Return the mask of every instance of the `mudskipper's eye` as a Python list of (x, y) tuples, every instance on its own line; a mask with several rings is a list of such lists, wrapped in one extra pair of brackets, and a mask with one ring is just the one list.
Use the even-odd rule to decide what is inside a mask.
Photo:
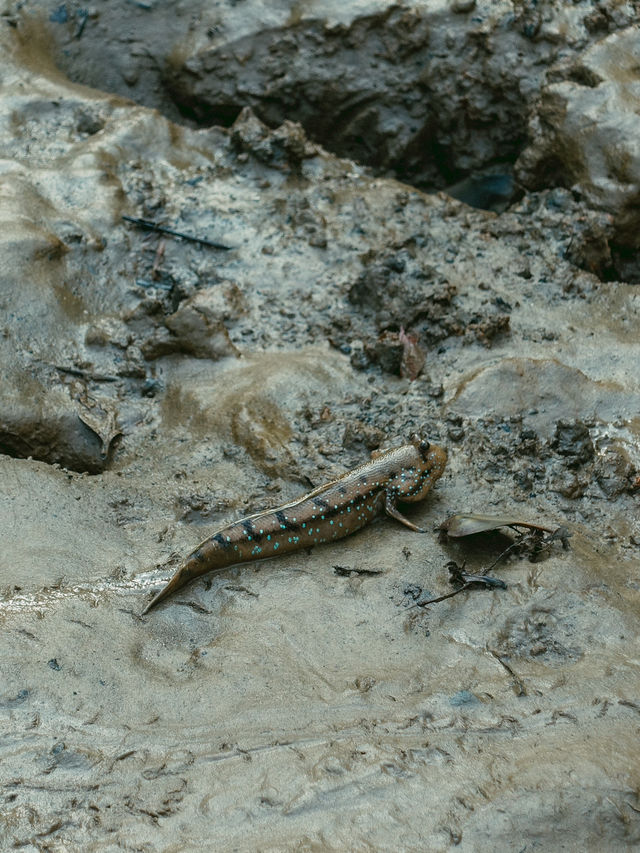
[(424, 458), (430, 449), (430, 443), (426, 440), (421, 440), (419, 447), (420, 452)]

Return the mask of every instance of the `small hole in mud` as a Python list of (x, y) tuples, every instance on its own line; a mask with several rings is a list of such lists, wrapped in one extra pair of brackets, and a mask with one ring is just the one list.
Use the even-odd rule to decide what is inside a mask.
[(640, 256), (637, 248), (621, 245), (611, 242), (611, 250), (612, 264), (610, 268), (605, 271), (605, 275), (602, 280), (606, 281), (615, 280), (622, 281), (633, 284), (640, 284)]
[(204, 102), (184, 102), (176, 101), (176, 105), (182, 117), (188, 121), (202, 127), (207, 127), (218, 126), (226, 128), (231, 127), (238, 117), (243, 107), (236, 104), (208, 104)]
[(516, 183), (513, 177), (511, 165), (506, 163), (496, 170), (486, 171), (471, 174), (445, 188), (446, 193), (472, 207), (476, 208), (501, 212), (516, 200), (522, 196), (523, 192)]

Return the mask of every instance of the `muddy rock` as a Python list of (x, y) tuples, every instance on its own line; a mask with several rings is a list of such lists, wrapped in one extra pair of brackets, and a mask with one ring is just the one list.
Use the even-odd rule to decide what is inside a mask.
[(310, 141), (299, 123), (283, 120), (273, 132), (255, 115), (250, 107), (245, 107), (233, 124), (231, 138), (234, 145), (242, 154), (250, 154), (266, 164), (276, 167), (295, 168), (301, 161), (318, 153), (317, 149)]
[(0, 452), (18, 458), (33, 458), (76, 471), (95, 473), (103, 470), (108, 463), (109, 442), (102, 441), (98, 433), (87, 424), (84, 407), (73, 403), (68, 394), (58, 389), (44, 390), (31, 380), (29, 392), (23, 384), (19, 395), (3, 393), (0, 397)]
[(165, 318), (164, 325), (168, 335), (160, 333), (143, 344), (144, 357), (153, 358), (173, 352), (184, 352), (199, 358), (217, 359), (227, 356), (238, 355), (238, 351), (231, 341), (227, 330), (211, 303), (206, 292), (200, 292), (181, 303), (177, 311)]
[(640, 173), (640, 159), (637, 148), (640, 125), (639, 113), (640, 93), (637, 78), (640, 45), (637, 26), (607, 36), (573, 59), (565, 61), (549, 75), (552, 81), (542, 89), (539, 103), (532, 115), (529, 133), (531, 142), (519, 158), (517, 176), (529, 187), (545, 185), (552, 181), (571, 187), (588, 199), (590, 204), (612, 214), (615, 242), (629, 249), (637, 249), (639, 244), (638, 197), (637, 185)]
[(620, 418), (633, 422), (640, 399), (635, 391), (630, 393), (623, 386), (613, 382), (602, 381), (594, 382), (578, 370), (570, 368), (554, 360), (507, 359), (463, 380), (451, 404), (456, 412), (477, 417), (493, 412), (502, 416), (519, 415), (539, 434), (554, 438), (554, 446), (562, 455), (576, 455), (584, 461), (593, 455), (593, 448), (587, 427), (579, 421), (571, 423), (559, 419), (563, 415), (594, 417), (605, 423)]
[(607, 442), (606, 443), (595, 466), (595, 477), (600, 488), (608, 499), (614, 499), (625, 491), (635, 495), (640, 489), (640, 479), (637, 462), (635, 464), (625, 446), (620, 446), (617, 441)]
[[(89, 10), (74, 2), (61, 5), (55, 0), (8, 3), (10, 18), (26, 27), (29, 13), (46, 19), (46, 37), (59, 67), (74, 80), (159, 109), (172, 120), (229, 127), (247, 106), (273, 129), (287, 122), (300, 122), (310, 139), (338, 153), (420, 186), (441, 187), (454, 184), (491, 163), (502, 184), (511, 184), (511, 174), (500, 165), (517, 155), (526, 136), (528, 113), (554, 60), (572, 61), (586, 44), (634, 23), (631, 4), (610, 4), (586, 11), (583, 4), (548, 3), (543, 12), (530, 3), (517, 8), (505, 0), (495, 3), (399, 3), (378, 0), (356, 5), (313, 2), (293, 12), (284, 7), (265, 10), (260, 2), (210, 4), (195, 0), (172, 9), (152, 4), (137, 6), (123, 0)], [(464, 197), (483, 207), (511, 196), (490, 172), (487, 179), (470, 175), (471, 189)], [(280, 145), (275, 137), (268, 145)]]
[[(517, 138), (497, 140), (491, 128), (500, 113), (501, 125), (523, 126), (523, 105), (516, 100), (519, 73), (517, 58), (527, 55), (517, 45), (524, 40), (516, 27), (502, 39), (509, 44), (509, 60), (503, 52), (500, 72), (495, 58), (500, 49), (491, 39), (499, 40), (501, 11), (471, 21), (468, 16), (412, 4), (404, 7), (376, 2), (357, 15), (347, 8), (309, 8), (302, 19), (281, 21), (271, 28), (240, 32), (227, 26), (205, 44), (190, 34), (170, 56), (165, 81), (170, 94), (182, 112), (204, 123), (224, 123), (248, 104), (270, 126), (279, 126), (285, 118), (296, 117), (312, 138), (336, 151), (383, 171), (409, 177), (415, 183), (436, 183), (444, 178), (434, 167), (437, 153), (445, 150), (458, 171), (506, 154)], [(465, 82), (456, 92), (445, 83), (455, 74), (446, 45), (456, 41), (466, 59)], [(482, 94), (474, 85), (473, 64), (496, 65), (495, 86), (502, 75), (500, 103), (489, 82), (491, 74), (484, 73)], [(467, 99), (480, 120), (471, 135), (457, 116), (462, 96)], [(505, 97), (505, 79), (513, 89), (513, 98)]]
[(572, 422), (561, 420), (556, 425), (555, 435), (550, 446), (559, 454), (567, 458), (570, 467), (578, 467), (592, 459), (595, 451), (588, 427), (581, 421)]

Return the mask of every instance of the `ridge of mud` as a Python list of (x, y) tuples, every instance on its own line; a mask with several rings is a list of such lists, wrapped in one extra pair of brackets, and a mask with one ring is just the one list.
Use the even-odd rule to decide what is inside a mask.
[(49, 12), (46, 27), (54, 41), (57, 65), (73, 80), (127, 97), (156, 108), (173, 120), (190, 120), (199, 125), (230, 126), (247, 105), (273, 129), (286, 119), (301, 123), (309, 137), (335, 153), (424, 189), (444, 188), (471, 176), (477, 186), (453, 189), (478, 206), (508, 202), (512, 196), (511, 167), (527, 142), (527, 122), (551, 67), (558, 58), (565, 64), (589, 43), (632, 22), (632, 14), (622, 6), (596, 14), (589, 4), (553, 4), (544, 13), (525, 3), (515, 12), (509, 2), (460, 4), (371, 2), (354, 11), (344, 4), (308, 4), (303, 14), (274, 8), (267, 16), (261, 4), (242, 4), (242, 16), (231, 1), (214, 9), (203, 3), (178, 4), (176, 8), (119, 1), (88, 11), (79, 3), (21, 4), (13, 19), (21, 24), (30, 11)]

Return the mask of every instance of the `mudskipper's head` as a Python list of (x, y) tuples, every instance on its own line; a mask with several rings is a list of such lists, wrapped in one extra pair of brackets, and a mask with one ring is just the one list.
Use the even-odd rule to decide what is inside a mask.
[(422, 500), (442, 474), (446, 466), (447, 458), (447, 452), (442, 448), (417, 435), (412, 435), (410, 442), (415, 451), (416, 483), (410, 493), (402, 496), (402, 499), (412, 502)]

